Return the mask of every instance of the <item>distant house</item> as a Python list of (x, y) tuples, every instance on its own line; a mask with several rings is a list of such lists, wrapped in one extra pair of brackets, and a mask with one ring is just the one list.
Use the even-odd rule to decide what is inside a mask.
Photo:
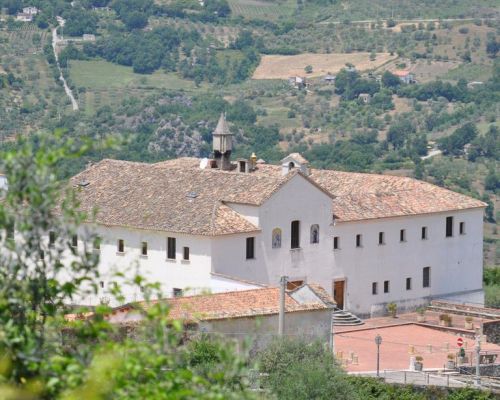
[(29, 14), (22, 13), (18, 13), (16, 16), (15, 20), (17, 21), (24, 22), (32, 22), (33, 20), (33, 15)]
[[(161, 301), (166, 303), (169, 307), (169, 317), (176, 320), (181, 320), (186, 327), (193, 331), (223, 334), (241, 341), (250, 338), (254, 339), (254, 349), (263, 347), (278, 334), (278, 325), (280, 302), (280, 289), (276, 287), (268, 287), (254, 289), (221, 293), (169, 298)], [(333, 298), (319, 285), (311, 284), (301, 284), (300, 286), (286, 292), (285, 297), (285, 335), (299, 335), (307, 340), (320, 340), (325, 343), (329, 342), (331, 333), (332, 315), (335, 305)], [(114, 308), (107, 319), (112, 323), (121, 324), (134, 324), (140, 322), (144, 317), (144, 313), (152, 303), (138, 302)]]
[(288, 79), (290, 85), (298, 89), (302, 89), (307, 87), (307, 81), (305, 77), (293, 76)]
[(93, 34), (83, 34), (82, 39), (84, 41), (95, 41), (96, 39), (95, 35)]
[(28, 7), (24, 7), (22, 13), (28, 15), (34, 16), (38, 14), (40, 10), (35, 7), (31, 6)]
[(481, 81), (472, 81), (467, 84), (467, 88), (472, 89), (479, 87), (485, 84)]
[(412, 84), (416, 83), (416, 81), (415, 74), (411, 72), (408, 70), (397, 70), (392, 73), (395, 75), (404, 83), (408, 84)]
[(359, 93), (358, 99), (364, 103), (364, 104), (368, 104), (371, 100), (371, 95), (367, 93), (361, 93), (360, 95)]
[(336, 76), (334, 75), (329, 74), (324, 77), (324, 81), (330, 84), (333, 84), (335, 82)]

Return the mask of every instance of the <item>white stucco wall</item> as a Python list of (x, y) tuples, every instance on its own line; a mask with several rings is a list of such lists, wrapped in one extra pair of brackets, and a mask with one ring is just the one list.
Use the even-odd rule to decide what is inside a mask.
[[(300, 175), (296, 175), (264, 203), (261, 207), (257, 208), (260, 233), (254, 235), (250, 234), (242, 234), (217, 237), (213, 239), (212, 252), (212, 267), (215, 272), (239, 277), (253, 281), (273, 285), (277, 285), (281, 276), (286, 275), (292, 280), (304, 280), (314, 269), (319, 271), (314, 277), (322, 276), (325, 280), (330, 276), (327, 266), (332, 257), (331, 250), (331, 232), (332, 227), (331, 206), (331, 198)], [(291, 223), (294, 219), (300, 221), (300, 248), (291, 250)], [(255, 258), (251, 260), (246, 260), (246, 237), (255, 236)], [(272, 248), (272, 232), (274, 228), (280, 228), (282, 232), (282, 239), (281, 248)], [(242, 214), (248, 209), (249, 217), (256, 221), (255, 211), (256, 207), (228, 204)], [(310, 244), (310, 230), (312, 224), (318, 224), (320, 228), (319, 243), (315, 244)], [(325, 267), (318, 268), (321, 264)]]
[[(344, 223), (338, 222), (334, 228), (334, 235), (339, 237), (340, 249), (333, 251), (333, 278), (346, 278), (346, 307), (355, 313), (364, 314), (370, 313), (376, 314), (384, 311), (386, 302), (398, 302), (400, 308), (416, 306), (424, 301), (426, 297), (442, 297), (450, 293), (463, 300), (480, 302), (484, 300), (482, 296), (482, 273), (483, 209), (477, 209), (454, 212)], [(423, 267), (431, 267), (430, 288), (422, 288)], [(447, 238), (445, 234), (446, 220), (449, 215), (454, 217), (453, 237)], [(385, 245), (378, 245), (378, 232), (385, 232)], [(427, 227), (428, 237), (425, 241), (421, 239), (421, 229), (423, 225)], [(362, 234), (362, 248), (356, 248), (356, 234)], [(459, 222), (465, 222), (465, 235), (459, 235)], [(400, 229), (406, 229), (406, 242), (400, 242)], [(378, 282), (378, 295), (372, 295), (372, 282)], [(406, 277), (412, 278), (412, 290), (406, 290)], [(384, 293), (384, 280), (390, 280), (389, 293)], [(324, 286), (329, 282), (320, 281)]]
[[(211, 279), (211, 252), (210, 239), (205, 237), (134, 229), (119, 227), (105, 227), (100, 226), (91, 228), (102, 238), (100, 249), (100, 272), (104, 283), (103, 296), (107, 292), (110, 283), (117, 280), (111, 276), (112, 272), (117, 271), (122, 272), (130, 279), (136, 270), (150, 282), (160, 282), (164, 297), (170, 297), (174, 288), (186, 290), (190, 288), (200, 289), (204, 288), (208, 289), (212, 286)], [(167, 259), (167, 237), (176, 237), (176, 260)], [(125, 288), (126, 301), (142, 300), (141, 293), (134, 289)], [(183, 247), (190, 247), (190, 261), (183, 260)], [(148, 256), (141, 256), (141, 250), (142, 242), (148, 242)], [(118, 253), (118, 239), (123, 239), (125, 247), (123, 253)]]

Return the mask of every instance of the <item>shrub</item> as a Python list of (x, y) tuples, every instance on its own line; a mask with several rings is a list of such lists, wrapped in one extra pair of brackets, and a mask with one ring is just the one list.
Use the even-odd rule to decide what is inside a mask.
[(357, 398), (354, 388), (348, 383), (346, 375), (336, 363), (330, 351), (320, 342), (308, 343), (302, 340), (285, 339), (273, 342), (259, 356), (260, 371), (269, 374), (264, 385), (279, 399), (287, 399), (306, 400), (310, 399), (323, 400), (333, 400), (337, 399), (348, 400)]
[(397, 312), (397, 304), (393, 302), (389, 303), (388, 303), (386, 307), (389, 314), (393, 317), (395, 317)]

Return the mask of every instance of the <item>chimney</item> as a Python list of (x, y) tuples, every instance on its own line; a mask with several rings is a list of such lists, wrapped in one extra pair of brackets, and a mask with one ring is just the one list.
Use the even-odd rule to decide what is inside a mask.
[(226, 170), (230, 170), (231, 168), (232, 137), (232, 134), (229, 129), (227, 125), (224, 113), (221, 113), (217, 126), (213, 133), (213, 155), (219, 169)]

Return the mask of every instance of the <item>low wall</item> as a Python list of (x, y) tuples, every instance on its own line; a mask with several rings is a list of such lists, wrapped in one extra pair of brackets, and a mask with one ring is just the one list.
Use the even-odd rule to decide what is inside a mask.
[(496, 320), (488, 321), (483, 321), (483, 334), (487, 336), (487, 341), (491, 343), (500, 344), (500, 319)]
[[(488, 364), (486, 365), (480, 365), (480, 375), (485, 376), (496, 377), (500, 377), (500, 364)], [(459, 373), (469, 375), (475, 375), (476, 371), (476, 367), (474, 366), (460, 366), (459, 368), (458, 366)]]

